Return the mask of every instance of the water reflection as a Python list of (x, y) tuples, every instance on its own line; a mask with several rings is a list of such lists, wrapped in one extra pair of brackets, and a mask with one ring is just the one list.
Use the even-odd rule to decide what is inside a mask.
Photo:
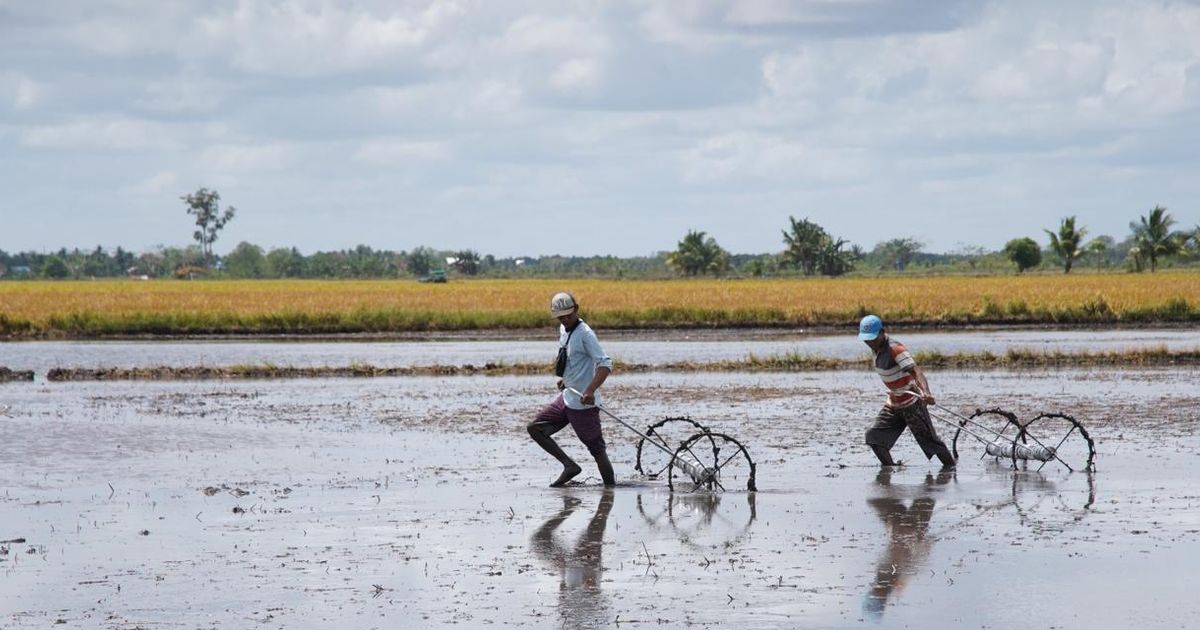
[(737, 493), (696, 492), (692, 493), (670, 493), (663, 497), (661, 493), (640, 493), (637, 498), (637, 509), (647, 523), (656, 528), (669, 527), (684, 544), (698, 548), (729, 547), (746, 535), (757, 517), (757, 492)]
[(608, 600), (601, 589), (603, 538), (614, 500), (614, 491), (607, 487), (603, 492), (595, 510), (583, 531), (573, 545), (565, 544), (556, 533), (559, 527), (581, 507), (583, 501), (571, 495), (563, 495), (563, 507), (543, 523), (533, 534), (531, 540), (531, 550), (549, 566), (560, 573), (559, 602), (558, 608), (562, 622), (556, 627), (575, 628), (606, 628), (611, 618)]
[(906, 502), (905, 495), (911, 494), (912, 489), (892, 485), (892, 470), (884, 469), (875, 480), (881, 490), (878, 495), (868, 499), (868, 504), (885, 525), (888, 543), (877, 565), (874, 579), (863, 601), (863, 608), (868, 618), (876, 621), (881, 620), (888, 601), (904, 589), (909, 578), (918, 572), (929, 554), (936, 538), (927, 532), (936, 502), (932, 492), (935, 487), (945, 485), (954, 479), (954, 471), (942, 471), (935, 475), (927, 473), (923, 486), (919, 487), (916, 497)]
[(1081, 521), (1091, 512), (1096, 500), (1095, 474), (1091, 472), (1070, 474), (1056, 481), (1049, 478), (1042, 472), (1020, 471), (1012, 474), (1012, 495), (1014, 504), (1022, 525), (1034, 527), (1040, 533), (1051, 531), (1065, 531), (1068, 527)]

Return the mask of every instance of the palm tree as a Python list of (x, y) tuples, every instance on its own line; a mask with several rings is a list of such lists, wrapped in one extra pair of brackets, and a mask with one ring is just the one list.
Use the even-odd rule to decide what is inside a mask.
[(1086, 228), (1082, 227), (1076, 228), (1076, 216), (1071, 216), (1063, 219), (1057, 233), (1047, 230), (1043, 230), (1049, 235), (1051, 248), (1062, 260), (1064, 265), (1064, 273), (1069, 274), (1075, 260), (1082, 256), (1085, 250), (1083, 239), (1087, 232)]
[(1135, 245), (1140, 256), (1150, 261), (1151, 272), (1156, 271), (1157, 261), (1160, 257), (1172, 256), (1180, 251), (1182, 243), (1180, 235), (1171, 232), (1171, 228), (1176, 221), (1167, 212), (1167, 207), (1155, 206), (1148, 216), (1141, 217), (1139, 222), (1131, 222), (1130, 227), (1134, 234), (1135, 240)]
[(689, 230), (683, 239), (678, 244), (677, 250), (669, 254), (667, 258), (667, 264), (674, 268), (677, 272), (691, 276), (712, 273), (718, 275), (728, 269), (728, 253), (718, 245), (714, 238), (706, 236), (706, 232)]
[(862, 257), (861, 248), (853, 247), (847, 250), (841, 249), (850, 243), (844, 239), (835, 239), (828, 234), (824, 228), (806, 218), (800, 221), (789, 216), (790, 229), (783, 231), (783, 237), (786, 248), (783, 254), (783, 263), (802, 271), (806, 275), (820, 274), (834, 276), (840, 275), (852, 270), (855, 261)]

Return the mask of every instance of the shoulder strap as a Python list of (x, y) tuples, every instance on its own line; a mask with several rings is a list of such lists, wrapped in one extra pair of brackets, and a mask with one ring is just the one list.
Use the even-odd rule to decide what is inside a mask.
[(568, 347), (571, 337), (581, 326), (584, 322), (581, 318), (572, 329), (568, 333), (567, 339), (564, 343), (562, 347), (564, 348)]

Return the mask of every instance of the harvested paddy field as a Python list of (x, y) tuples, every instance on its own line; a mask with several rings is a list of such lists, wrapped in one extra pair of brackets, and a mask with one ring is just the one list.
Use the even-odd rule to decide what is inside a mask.
[(882, 473), (862, 443), (862, 430), (881, 402), (877, 377), (863, 370), (813, 373), (655, 373), (614, 375), (606, 394), (610, 409), (637, 426), (683, 414), (744, 441), (758, 465), (758, 492), (669, 493), (662, 482), (635, 474), (636, 437), (609, 421), (604, 427), (620, 485), (603, 492), (584, 448), (567, 431), (558, 436), (585, 469), (580, 486), (546, 488), (557, 469), (528, 439), (523, 426), (554, 391), (545, 376), (447, 376), (218, 382), (15, 382), (0, 387), (6, 410), (0, 412), (0, 541), (0, 625), (7, 627), (165, 628), (722, 627), (1015, 627), (1188, 627), (1200, 612), (1189, 577), (1200, 558), (1200, 492), (1193, 481), (1200, 465), (1194, 367), (930, 371), (940, 403), (962, 411), (1000, 405), (1025, 419), (1043, 411), (1067, 411), (1085, 423), (1098, 448), (1095, 474), (1010, 469), (969, 444), (956, 472), (942, 473), (905, 434), (894, 451), (908, 465)]

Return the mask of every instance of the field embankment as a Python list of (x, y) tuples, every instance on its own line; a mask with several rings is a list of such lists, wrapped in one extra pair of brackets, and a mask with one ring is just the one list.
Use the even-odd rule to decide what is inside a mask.
[(889, 323), (909, 326), (1158, 324), (1200, 321), (1200, 272), (1150, 274), (1074, 275), (1003, 277), (870, 278), (730, 280), (468, 280), (439, 285), (400, 281), (97, 281), (0, 283), (0, 335), (12, 338), (66, 337), (89, 338), (147, 335), (309, 335), (544, 328), (552, 323), (547, 313), (548, 296), (563, 289), (576, 293), (588, 321), (602, 328), (715, 327), (807, 327), (851, 325), (865, 313), (878, 313)]
[[(362, 378), (412, 376), (530, 375), (550, 373), (550, 366), (543, 363), (488, 363), (483, 365), (446, 365), (387, 367), (359, 364), (343, 366), (298, 367), (266, 364), (222, 366), (186, 366), (70, 368), (53, 368), (47, 374), (47, 380), (53, 382), (86, 381), (293, 379), (298, 378)], [(916, 353), (917, 362), (929, 369), (1028, 369), (1056, 367), (1138, 367), (1200, 365), (1200, 350), (1170, 351), (1164, 348), (1111, 352), (1041, 352), (1030, 350), (1014, 349), (1002, 354), (986, 352), (945, 354), (941, 353)], [(762, 357), (748, 355), (745, 359), (703, 362), (690, 361), (650, 364), (617, 362), (615, 369), (622, 373), (677, 372), (810, 372), (858, 369), (865, 369), (863, 361), (793, 354)]]

